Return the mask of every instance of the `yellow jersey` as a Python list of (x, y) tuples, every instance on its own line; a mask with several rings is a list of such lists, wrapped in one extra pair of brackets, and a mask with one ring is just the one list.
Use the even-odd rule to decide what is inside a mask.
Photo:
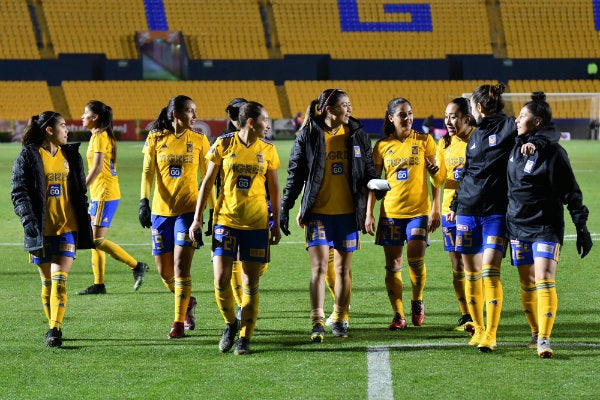
[(142, 151), (144, 155), (144, 162), (141, 191), (142, 198), (148, 198), (154, 177), (155, 185), (151, 208), (153, 214), (170, 217), (194, 212), (198, 195), (199, 184), (198, 175), (199, 170), (201, 178), (205, 176), (207, 163), (204, 157), (208, 152), (210, 145), (206, 135), (192, 130), (187, 130), (176, 135), (169, 130), (151, 132), (147, 138)]
[(390, 185), (391, 189), (386, 195), (381, 203), (380, 216), (383, 217), (403, 219), (430, 215), (431, 202), (429, 194), (425, 156), (436, 156), (436, 142), (430, 135), (412, 130), (403, 142), (391, 135), (376, 141), (373, 152), (373, 158), (376, 169), (383, 172)]
[(68, 178), (70, 171), (69, 165), (60, 147), (54, 156), (40, 146), (39, 150), (44, 168), (44, 173), (46, 180), (46, 210), (44, 236), (56, 236), (68, 232), (77, 231), (77, 223), (69, 195)]
[(339, 131), (334, 133), (330, 130), (324, 130), (326, 150), (326, 154), (323, 179), (314, 205), (310, 212), (328, 215), (350, 214), (355, 212), (352, 194), (349, 182), (351, 174), (347, 142), (349, 133), (347, 127), (342, 125)]
[(120, 190), (115, 161), (113, 158), (113, 146), (107, 132), (103, 132), (92, 135), (89, 142), (86, 156), (88, 164), (88, 170), (93, 169), (94, 157), (95, 153), (104, 153), (103, 164), (100, 173), (90, 185), (89, 189), (90, 193), (90, 199), (94, 201), (110, 201), (120, 199)]
[(464, 140), (461, 139), (456, 136), (452, 136), (448, 147), (444, 148), (445, 143), (443, 139), (439, 140), (436, 156), (436, 164), (440, 169), (437, 174), (430, 178), (431, 182), (438, 188), (444, 185), (441, 214), (445, 215), (450, 211), (449, 207), (451, 202), (460, 183), (460, 179), (462, 175), (462, 170), (464, 166), (466, 158), (465, 154), (468, 141), (476, 127), (472, 127)]
[(276, 170), (281, 164), (274, 144), (267, 140), (259, 138), (248, 147), (240, 141), (237, 131), (218, 137), (205, 158), (220, 166), (221, 170), (222, 187), (217, 200), (214, 212), (214, 223), (242, 230), (268, 229), (268, 210), (266, 198), (266, 174), (268, 170)]

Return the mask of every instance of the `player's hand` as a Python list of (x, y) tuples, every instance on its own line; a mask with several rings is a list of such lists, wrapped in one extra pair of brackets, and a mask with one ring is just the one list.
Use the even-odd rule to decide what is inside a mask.
[(207, 236), (211, 236), (213, 232), (213, 214), (214, 210), (210, 208), (209, 213), (209, 218), (207, 224), (207, 230), (203, 233)]
[(438, 172), (440, 168), (435, 163), (431, 163), (427, 158), (425, 160), (426, 164), (426, 168), (429, 173), (433, 176), (434, 175)]
[(453, 211), (449, 211), (446, 216), (447, 221), (450, 222), (455, 222), (456, 220), (456, 213)]
[(439, 212), (437, 211), (432, 211), (429, 217), (428, 222), (428, 231), (431, 232), (435, 232), (436, 229), (440, 227), (441, 223), (441, 216)]
[(581, 256), (583, 258), (589, 253), (593, 245), (592, 239), (590, 234), (585, 224), (581, 224), (576, 226), (576, 231), (577, 235), (576, 244), (577, 251)]
[(535, 154), (536, 150), (536, 148), (534, 144), (530, 143), (526, 143), (521, 146), (521, 151), (522, 155), (527, 156), (529, 156)]
[(145, 228), (149, 228), (152, 226), (151, 217), (151, 210), (149, 205), (149, 201), (146, 197), (140, 200), (139, 214), (138, 215), (141, 226)]
[(288, 210), (284, 208), (281, 209), (280, 220), (280, 228), (281, 232), (288, 236), (290, 235), (289, 226), (289, 210)]

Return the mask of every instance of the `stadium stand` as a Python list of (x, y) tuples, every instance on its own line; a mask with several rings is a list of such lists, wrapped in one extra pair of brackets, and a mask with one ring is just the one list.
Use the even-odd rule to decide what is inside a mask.
[(593, 1), (585, 0), (571, 0), (567, 2), (556, 0), (539, 1), (535, 0), (501, 0), (500, 5), (502, 16), (502, 23), (505, 30), (507, 53), (510, 58), (597, 58), (600, 47), (600, 36), (595, 26), (594, 13), (591, 9)]
[(233, 97), (244, 97), (260, 101), (267, 109), (271, 118), (276, 119), (283, 118), (275, 86), (272, 81), (65, 81), (62, 83), (70, 114), (74, 119), (80, 116), (86, 103), (92, 99), (98, 99), (112, 106), (115, 120), (138, 119), (153, 120), (167, 103), (168, 99), (179, 94), (184, 94), (195, 100), (199, 117), (203, 119), (225, 119), (225, 107)]
[(54, 109), (48, 86), (46, 81), (0, 81), (0, 120), (27, 120), (33, 113)]
[(27, 3), (21, 0), (1, 0), (0, 5), (0, 58), (5, 59), (39, 59), (40, 57), (37, 45), (32, 22), (30, 16)]
[(104, 53), (108, 59), (133, 59), (138, 57), (134, 39), (136, 31), (148, 30), (143, 4), (140, 0), (105, 0), (101, 2), (87, 1), (52, 0), (43, 0), (43, 8), (55, 54), (64, 53)]

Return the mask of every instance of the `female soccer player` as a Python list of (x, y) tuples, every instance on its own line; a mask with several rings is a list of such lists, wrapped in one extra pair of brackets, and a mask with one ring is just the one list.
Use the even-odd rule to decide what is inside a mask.
[[(277, 244), (280, 239), (279, 216), (280, 199), (277, 172), (280, 162), (275, 146), (265, 138), (270, 128), (269, 116), (265, 108), (259, 103), (251, 101), (242, 106), (239, 111), (239, 130), (219, 137), (206, 157), (208, 161), (207, 174), (200, 189), (193, 222), (189, 229), (190, 235), (198, 240), (201, 236), (201, 217), (217, 175), (221, 174), (222, 188), (214, 210), (213, 245), (213, 264), (216, 302), (226, 324), (219, 346), (220, 352), (227, 352), (232, 348), (239, 328), (239, 338), (234, 353), (238, 355), (250, 354), (250, 343), (257, 320), (259, 301), (259, 279), (263, 266), (269, 259), (269, 244)], [(233, 262), (239, 257), (242, 263), (243, 279), (243, 291), (240, 327), (236, 319), (231, 279)], [(274, 221), (270, 228), (266, 188), (273, 206)]]
[(86, 183), (90, 190), (90, 206), (89, 211), (91, 218), (95, 249), (91, 249), (92, 257), (92, 267), (94, 275), (94, 282), (91, 286), (76, 293), (81, 295), (106, 293), (104, 281), (107, 253), (115, 259), (127, 265), (133, 272), (134, 283), (133, 290), (137, 291), (141, 286), (148, 268), (146, 264), (138, 261), (117, 244), (105, 238), (120, 201), (120, 190), (117, 172), (117, 144), (113, 129), (112, 111), (111, 107), (97, 100), (91, 100), (85, 107), (81, 118), (83, 126), (91, 130), (91, 135), (87, 151), (88, 172)]
[(359, 230), (365, 231), (366, 198), (367, 183), (378, 176), (373, 163), (371, 142), (359, 121), (351, 117), (352, 109), (348, 95), (341, 89), (327, 89), (316, 99), (312, 101), (307, 112), (307, 121), (297, 134), (289, 160), (287, 183), (283, 193), (281, 220), (282, 233), (289, 234), (289, 211), (302, 190), (302, 204), (297, 220), (299, 226), (304, 227), (311, 267), (310, 295), (312, 328), (311, 341), (321, 343), (324, 339), (324, 279), (327, 269), (330, 248), (334, 248), (335, 288), (335, 300), (332, 332), (335, 337), (348, 337), (348, 327), (344, 320), (349, 306), (351, 287), (351, 262), (353, 252), (359, 248)]
[[(379, 222), (377, 226), (376, 244), (383, 246), (386, 264), (385, 284), (394, 315), (392, 321), (388, 326), (388, 330), (403, 330), (407, 325), (403, 310), (402, 293), (403, 282), (401, 274), (404, 242), (407, 242), (407, 257), (412, 288), (411, 303), (412, 325), (417, 326), (423, 325), (425, 318), (423, 295), (426, 279), (426, 268), (424, 257), (428, 239), (428, 232), (432, 232), (440, 226), (440, 218), (439, 190), (431, 184), (434, 200), (431, 206), (427, 176), (440, 173), (435, 160), (436, 144), (432, 136), (412, 130), (413, 114), (411, 103), (403, 98), (395, 98), (388, 103), (383, 127), (384, 137), (376, 142), (372, 157), (379, 177), (383, 171), (391, 189), (381, 204)], [(373, 212), (375, 201), (375, 193), (370, 193), (369, 198), (366, 223), (368, 232), (375, 232), (375, 222)]]
[(67, 144), (68, 131), (63, 117), (58, 112), (46, 111), (40, 114), (32, 116), (28, 122), (22, 141), (24, 147), (13, 165), (11, 196), (15, 212), (20, 218), (25, 232), (24, 247), (30, 254), (31, 262), (37, 265), (42, 283), (41, 298), (44, 311), (50, 325), (44, 340), (47, 346), (59, 348), (62, 344), (62, 324), (67, 302), (66, 281), (75, 257), (76, 249), (88, 249), (93, 247), (92, 235), (89, 216), (87, 212), (87, 199), (83, 162), (78, 149), (80, 144)]
[(543, 358), (551, 358), (554, 353), (550, 346), (550, 337), (556, 314), (558, 301), (556, 293), (555, 275), (564, 235), (563, 204), (566, 204), (577, 233), (577, 250), (583, 259), (592, 248), (592, 240), (586, 226), (589, 212), (583, 203), (582, 194), (574, 176), (566, 151), (557, 143), (551, 145), (531, 156), (522, 155), (521, 146), (528, 146), (533, 135), (541, 131), (553, 132), (557, 135), (561, 135), (552, 122), (552, 112), (543, 92), (535, 92), (521, 110), (516, 122), (518, 137), (510, 155), (508, 166), (508, 197), (507, 226), (511, 244), (512, 264), (518, 267), (523, 297), (529, 299), (523, 305), (534, 337), (537, 337), (537, 354)]
[[(206, 163), (204, 157), (208, 152), (210, 145), (206, 135), (193, 129), (194, 122), (197, 117), (195, 104), (190, 97), (179, 95), (170, 99), (168, 105), (163, 109), (152, 125), (152, 130), (148, 136), (143, 149), (144, 157), (142, 174), (139, 219), (142, 226), (152, 228), (153, 253), (158, 271), (166, 287), (174, 294), (175, 308), (174, 322), (168, 335), (169, 339), (185, 338), (185, 329), (193, 330), (195, 326), (195, 311), (196, 299), (191, 296), (192, 287), (191, 268), (194, 251), (202, 245), (202, 240), (194, 243), (187, 233), (193, 219), (198, 192), (198, 170), (203, 178), (206, 173)], [(155, 186), (151, 210), (148, 200), (154, 179)]]
[(455, 251), (456, 233), (456, 224), (447, 220), (446, 215), (449, 211), (449, 206), (459, 185), (465, 161), (465, 154), (467, 143), (475, 129), (475, 122), (471, 113), (469, 99), (460, 97), (452, 100), (446, 107), (444, 121), (447, 129), (447, 133), (438, 144), (436, 156), (436, 164), (440, 169), (439, 173), (433, 175), (429, 178), (435, 186), (439, 188), (443, 186), (442, 221), (442, 227), (444, 242), (444, 250), (448, 252), (450, 259), (453, 277), (453, 285), (461, 314), (456, 327), (457, 330), (465, 330), (472, 333), (474, 326), (466, 304), (465, 287), (465, 273), (460, 253)]
[[(503, 112), (504, 103), (501, 96), (506, 87), (503, 83), (493, 85), (481, 85), (474, 91), (470, 100), (472, 112), (478, 124), (467, 145), (465, 164), (461, 183), (450, 206), (450, 211), (447, 216), (448, 222), (456, 221), (456, 251), (461, 253), (466, 275), (465, 289), (468, 308), (476, 328), (469, 344), (476, 347), (482, 352), (492, 352), (496, 346), (496, 336), (502, 307), (503, 293), (500, 275), (501, 262), (506, 250), (506, 224), (505, 217), (508, 200), (506, 171), (508, 159), (516, 136), (516, 126), (514, 118), (506, 116)], [(557, 136), (541, 134), (531, 137), (532, 145), (521, 150), (526, 156), (540, 150), (547, 143), (558, 140)], [(484, 322), (483, 311), (483, 302), (485, 298), (487, 327)]]

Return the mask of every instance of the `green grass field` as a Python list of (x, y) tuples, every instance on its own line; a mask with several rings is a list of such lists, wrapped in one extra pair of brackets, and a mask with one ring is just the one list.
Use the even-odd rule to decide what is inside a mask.
[[(559, 310), (552, 337), (554, 359), (541, 359), (526, 346), (530, 333), (520, 305), (518, 276), (508, 260), (503, 263), (504, 306), (498, 337), (498, 350), (488, 355), (468, 346), (466, 333), (451, 330), (460, 314), (452, 287), (448, 256), (442, 251), (440, 231), (434, 233), (426, 257), (428, 271), (425, 299), (427, 318), (424, 326), (399, 332), (386, 331), (392, 316), (384, 285), (383, 251), (366, 235), (353, 261), (353, 287), (349, 339), (337, 339), (328, 334), (323, 344), (309, 344), (309, 308), (308, 286), (310, 270), (301, 230), (297, 227), (273, 249), (271, 266), (261, 281), (261, 300), (259, 318), (251, 346), (253, 354), (245, 357), (219, 353), (217, 346), (224, 323), (214, 301), (211, 265), (207, 246), (197, 251), (193, 264), (193, 294), (198, 298), (197, 327), (185, 340), (166, 340), (173, 318), (173, 296), (163, 287), (152, 260), (149, 230), (140, 227), (137, 217), (142, 156), (141, 143), (121, 142), (119, 149), (119, 172), (123, 199), (108, 237), (152, 267), (140, 292), (132, 292), (132, 274), (126, 266), (107, 258), (107, 296), (78, 296), (74, 292), (92, 283), (89, 251), (80, 251), (68, 279), (69, 301), (63, 326), (65, 340), (62, 348), (47, 348), (41, 341), (48, 328), (40, 305), (40, 284), (36, 268), (28, 263), (22, 245), (23, 231), (9, 201), (11, 166), (20, 148), (19, 144), (0, 145), (0, 166), (5, 176), (0, 182), (3, 199), (0, 209), (2, 258), (0, 265), (0, 305), (3, 313), (0, 328), (0, 399), (235, 399), (390, 399), (394, 398), (479, 399), (598, 398), (600, 365), (600, 265), (598, 243), (584, 260), (579, 259), (575, 249), (574, 228), (567, 214), (567, 235), (557, 275)], [(600, 170), (600, 142), (564, 142), (591, 214), (588, 226), (595, 240), (600, 229), (600, 184), (595, 176)], [(282, 167), (278, 173), (283, 184), (291, 141), (277, 141)], [(409, 312), (409, 278), (405, 267), (405, 312)], [(327, 293), (326, 310), (331, 310), (331, 299)]]

